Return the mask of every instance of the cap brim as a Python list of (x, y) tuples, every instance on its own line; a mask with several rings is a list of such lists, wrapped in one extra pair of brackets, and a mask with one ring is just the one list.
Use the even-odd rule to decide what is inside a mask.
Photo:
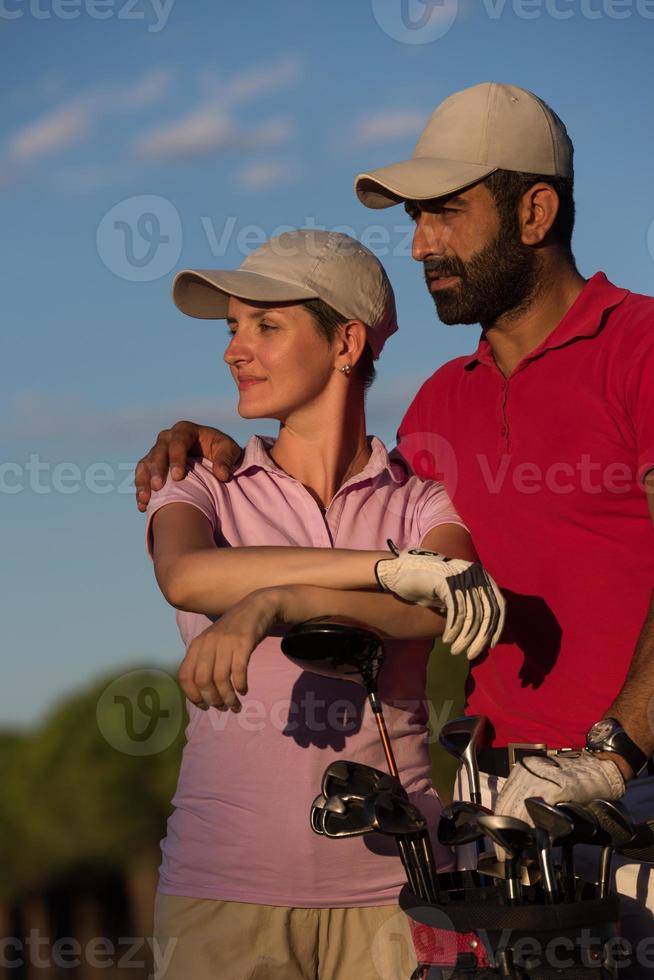
[(387, 208), (406, 200), (429, 200), (451, 194), (484, 178), (497, 169), (497, 167), (429, 157), (419, 157), (372, 171), (359, 174), (355, 179), (355, 192), (365, 206), (375, 209)]
[(231, 295), (246, 301), (269, 303), (282, 303), (317, 298), (316, 292), (300, 285), (286, 282), (246, 271), (198, 270), (187, 269), (178, 273), (173, 281), (172, 292), (173, 301), (183, 313), (197, 318), (216, 319), (223, 319), (227, 317), (228, 303)]

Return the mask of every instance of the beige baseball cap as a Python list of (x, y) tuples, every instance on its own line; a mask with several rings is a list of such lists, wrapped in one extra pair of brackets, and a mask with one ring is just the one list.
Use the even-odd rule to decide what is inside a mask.
[(482, 83), (453, 94), (437, 106), (419, 139), (411, 159), (358, 175), (355, 180), (355, 191), (364, 205), (378, 209), (391, 206), (403, 200), (427, 200), (454, 193), (499, 169), (553, 176), (573, 176), (573, 146), (562, 121), (550, 107), (533, 93), (519, 87), (497, 83)]
[(176, 274), (172, 288), (173, 301), (182, 312), (197, 318), (226, 319), (230, 295), (248, 301), (270, 303), (300, 302), (311, 299), (321, 299), (347, 319), (361, 320), (367, 328), (367, 339), (375, 358), (379, 357), (385, 342), (398, 328), (394, 294), (383, 266), (371, 251), (348, 235), (314, 229), (298, 229), (272, 238), (252, 252), (236, 270), (186, 269)]

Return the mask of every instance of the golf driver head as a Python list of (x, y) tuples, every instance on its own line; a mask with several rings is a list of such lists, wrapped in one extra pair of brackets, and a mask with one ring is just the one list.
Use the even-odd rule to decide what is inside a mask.
[(337, 760), (329, 765), (325, 770), (322, 780), (322, 794), (326, 797), (343, 793), (362, 798), (374, 792), (387, 790), (408, 798), (399, 780), (389, 774), (370, 766), (364, 764), (346, 760)]
[(361, 628), (337, 623), (312, 621), (298, 624), (290, 629), (281, 641), (282, 651), (289, 659), (303, 669), (328, 677), (335, 677), (356, 682), (367, 687), (373, 686), (384, 661), (384, 653), (381, 640), (375, 633)]

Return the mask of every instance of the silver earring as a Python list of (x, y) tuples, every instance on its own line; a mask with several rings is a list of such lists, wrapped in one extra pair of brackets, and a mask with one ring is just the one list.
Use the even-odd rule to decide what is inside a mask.
[(345, 374), (346, 376), (350, 374), (351, 370), (351, 366), (348, 362), (348, 364), (346, 364), (340, 368), (341, 372)]

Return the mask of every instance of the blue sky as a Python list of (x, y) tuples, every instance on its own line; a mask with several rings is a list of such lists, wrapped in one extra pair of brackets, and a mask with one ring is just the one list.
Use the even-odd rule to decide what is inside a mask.
[(575, 250), (582, 274), (603, 269), (614, 282), (651, 293), (654, 268), (654, 196), (650, 188), (654, 145), (654, 1), (637, 0), (474, 0), (327, 0), (218, 4), (209, 0), (0, 0), (2, 107), (0, 114), (0, 223), (3, 232), (0, 474), (3, 556), (1, 579), (6, 674), (0, 693), (0, 724), (23, 727), (42, 718), (59, 698), (100, 674), (142, 664), (178, 662), (182, 654), (173, 615), (158, 593), (142, 541), (144, 519), (134, 508), (128, 474), (159, 428), (183, 416), (211, 422), (242, 437), (272, 425), (245, 426), (235, 413), (232, 387), (222, 362), (224, 324), (185, 319), (172, 305), (168, 291), (176, 268), (236, 266), (253, 243), (287, 226), (347, 227), (378, 251), (396, 288), (401, 329), (386, 348), (369, 402), (369, 428), (388, 441), (419, 382), (446, 359), (474, 348), (478, 329), (438, 325), (418, 267), (408, 256), (408, 220), (401, 209), (369, 213), (351, 192), (355, 173), (407, 157), (432, 108), (452, 91), (486, 80), (511, 82), (536, 91), (561, 114), (575, 142), (578, 216)]

